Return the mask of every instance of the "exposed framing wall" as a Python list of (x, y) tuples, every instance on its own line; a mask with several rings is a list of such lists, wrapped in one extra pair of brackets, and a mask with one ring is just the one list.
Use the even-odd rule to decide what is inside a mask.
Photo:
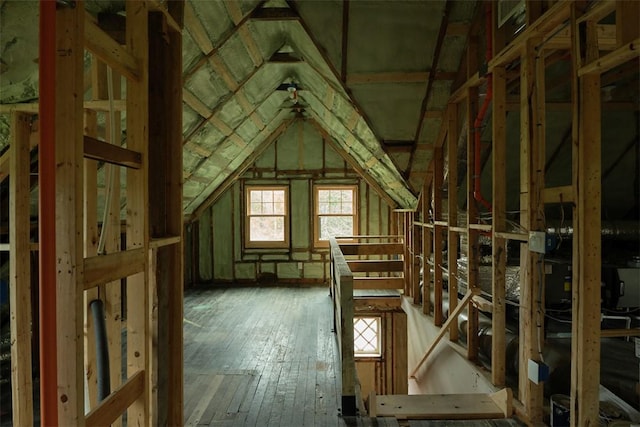
[[(478, 233), (491, 233), (493, 255), (493, 300), (489, 303), (473, 297), (470, 309), (475, 306), (492, 312), (493, 326), (492, 355), (492, 382), (497, 387), (505, 384), (505, 251), (507, 241), (521, 242), (520, 367), (526, 366), (528, 359), (539, 360), (542, 343), (536, 337), (541, 333), (543, 300), (538, 297), (545, 278), (540, 273), (540, 256), (529, 249), (528, 231), (544, 231), (542, 213), (545, 203), (574, 203), (573, 283), (580, 283), (573, 288), (572, 374), (571, 385), (571, 425), (587, 425), (598, 423), (598, 376), (600, 357), (600, 297), (599, 292), (601, 253), (600, 244), (601, 170), (601, 110), (607, 106), (600, 101), (600, 74), (615, 67), (636, 59), (639, 55), (638, 29), (629, 23), (633, 15), (637, 24), (638, 4), (632, 1), (598, 2), (585, 9), (586, 3), (562, 2), (550, 3), (527, 1), (527, 27), (509, 40), (504, 29), (498, 29), (493, 16), (492, 46), (497, 55), (486, 65), (493, 78), (493, 89), (492, 224), (480, 224), (475, 213), (476, 204), (471, 191), (471, 165), (467, 169), (467, 224), (460, 227), (456, 217), (457, 205), (451, 195), (455, 195), (456, 170), (450, 170), (453, 161), (449, 161), (449, 220), (443, 219), (441, 212), (441, 193), (444, 171), (440, 147), (446, 147), (449, 159), (456, 158), (455, 148), (460, 125), (458, 111), (462, 109), (467, 116), (467, 123), (473, 123), (479, 88), (487, 78), (473, 66), (474, 43), (468, 42), (467, 81), (452, 95), (434, 151), (434, 159), (423, 189), (422, 219), (410, 230), (423, 233), (423, 253), (433, 253), (435, 275), (428, 280), (435, 284), (433, 309), (428, 298), (423, 298), (423, 313), (433, 313), (433, 324), (442, 324), (439, 278), (441, 229), (447, 230), (451, 243), (457, 233), (467, 234), (469, 243), (469, 287), (474, 288), (474, 263), (479, 259), (474, 247)], [(547, 189), (544, 184), (545, 117), (548, 106), (545, 101), (545, 71), (555, 50), (571, 55), (574, 70), (567, 78), (572, 84), (573, 133), (572, 184)], [(520, 225), (526, 232), (508, 232), (506, 228), (506, 112), (507, 108), (506, 83), (520, 85), (520, 103), (517, 109), (520, 113)], [(542, 422), (542, 387), (528, 380), (526, 369), (520, 368), (517, 413), (531, 423)], [(616, 41), (609, 39), (610, 31), (598, 31), (598, 23), (614, 11)], [(473, 162), (472, 135), (470, 130), (467, 139), (467, 165)], [(473, 361), (477, 355), (477, 342), (468, 341), (467, 357)], [(468, 337), (477, 336), (477, 323), (470, 312)], [(515, 65), (519, 75), (507, 76), (506, 67)], [(425, 262), (425, 273), (430, 266)]]
[[(126, 2), (126, 46), (122, 46), (85, 14), (83, 1), (57, 7), (55, 2), (43, 2), (41, 12), (42, 31), (41, 42), (41, 112), (40, 153), (40, 175), (41, 211), (48, 214), (40, 219), (40, 245), (29, 244), (29, 134), (33, 131), (28, 113), (13, 112), (11, 164), (11, 205), (26, 227), (18, 227), (9, 248), (12, 260), (29, 259), (32, 248), (39, 249), (41, 262), (40, 287), (48, 291), (41, 300), (48, 305), (41, 317), (41, 333), (47, 336), (41, 347), (41, 404), (40, 420), (47, 425), (119, 425), (120, 415), (128, 408), (129, 423), (181, 425), (182, 421), (182, 342), (182, 242), (181, 43), (182, 1), (170, 1), (165, 5), (142, 1)], [(20, 312), (12, 336), (16, 353), (12, 358), (12, 369), (21, 375), (13, 380), (14, 425), (28, 425), (33, 418), (31, 370), (22, 364), (29, 361), (29, 322), (25, 315), (31, 311), (31, 298), (11, 302)], [(116, 111), (127, 108), (127, 148), (116, 147), (97, 138), (111, 139), (109, 135), (98, 135), (96, 109), (106, 96), (105, 62), (114, 69), (114, 86), (119, 94), (120, 74), (128, 79), (126, 103), (115, 101)], [(97, 402), (94, 373), (96, 358), (91, 338), (93, 325), (86, 320), (89, 301), (98, 298), (105, 300), (111, 362), (111, 393), (102, 403)], [(120, 200), (117, 180), (112, 215), (104, 222), (97, 219), (98, 161), (127, 168), (127, 249), (120, 250)], [(14, 265), (16, 297), (24, 296), (29, 290), (29, 265)], [(124, 326), (128, 336), (128, 379), (121, 385), (120, 335)], [(128, 286), (126, 324), (120, 317), (120, 279), (127, 277)], [(100, 228), (110, 229), (105, 252), (98, 253), (97, 238)], [(93, 73), (83, 72), (85, 48), (94, 53)], [(83, 103), (82, 92), (91, 87), (94, 100)], [(162, 183), (150, 188), (149, 173), (157, 174)], [(159, 345), (177, 350), (159, 355)], [(119, 135), (119, 112), (115, 112), (116, 135)], [(89, 388), (85, 397), (84, 378), (87, 371)], [(149, 150), (149, 136), (154, 136), (154, 150)], [(39, 108), (37, 104), (23, 106), (26, 110)], [(85, 416), (85, 398), (91, 409)], [(93, 82), (82, 81), (89, 75)]]

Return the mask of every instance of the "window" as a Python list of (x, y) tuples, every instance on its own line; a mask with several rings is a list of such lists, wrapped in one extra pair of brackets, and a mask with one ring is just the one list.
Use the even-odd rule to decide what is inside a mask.
[(328, 246), (328, 241), (329, 237), (352, 236), (357, 234), (357, 186), (353, 185), (347, 185), (343, 186), (315, 186), (315, 201), (314, 234), (315, 246), (319, 246), (324, 247)]
[(380, 325), (380, 317), (354, 317), (354, 355), (357, 357), (381, 357)]
[(282, 186), (245, 186), (246, 205), (245, 248), (273, 248), (288, 247), (289, 241), (288, 198), (288, 187)]

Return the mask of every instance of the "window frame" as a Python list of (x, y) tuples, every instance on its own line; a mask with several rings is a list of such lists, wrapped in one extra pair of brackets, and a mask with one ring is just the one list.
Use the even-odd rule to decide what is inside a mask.
[(353, 212), (351, 215), (353, 218), (353, 226), (352, 235), (357, 235), (359, 228), (359, 203), (358, 184), (315, 184), (313, 187), (314, 194), (313, 195), (314, 202), (313, 213), (313, 248), (329, 248), (329, 240), (320, 240), (320, 226), (321, 222), (319, 218), (327, 216), (348, 216), (344, 214), (319, 214), (319, 205), (320, 201), (319, 192), (322, 190), (351, 190), (353, 194)]
[[(290, 219), (289, 186), (285, 185), (268, 185), (252, 184), (244, 186), (244, 247), (248, 249), (269, 249), (274, 248), (278, 249), (285, 248), (289, 248), (290, 244)], [(284, 215), (250, 215), (250, 195), (252, 191), (280, 191), (284, 191), (284, 206), (285, 210)], [(261, 217), (259, 216), (276, 217), (283, 217), (284, 225), (284, 241), (251, 241), (251, 230), (250, 225), (252, 217)]]
[[(359, 315), (354, 317), (354, 357), (359, 360), (366, 359), (373, 359), (380, 360), (383, 356), (383, 335), (383, 320), (381, 316), (375, 315)], [(374, 320), (377, 326), (376, 336), (377, 352), (368, 352), (358, 351), (356, 348), (356, 341), (359, 335), (363, 335), (356, 330), (356, 326), (361, 319)]]

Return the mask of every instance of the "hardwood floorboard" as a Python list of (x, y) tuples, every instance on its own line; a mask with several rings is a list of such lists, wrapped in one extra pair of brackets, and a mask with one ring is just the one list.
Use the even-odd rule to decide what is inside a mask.
[(339, 380), (336, 343), (332, 328), (331, 302), (326, 288), (304, 288), (274, 287), (236, 288), (199, 287), (185, 291), (184, 332), (185, 390), (185, 426), (238, 426), (257, 427), (344, 426), (349, 425), (339, 415)]

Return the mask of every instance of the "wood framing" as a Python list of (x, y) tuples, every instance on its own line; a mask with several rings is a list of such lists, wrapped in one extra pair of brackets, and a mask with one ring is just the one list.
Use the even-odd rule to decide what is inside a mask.
[[(474, 178), (475, 172), (473, 167), (475, 160), (476, 153), (474, 143), (475, 137), (475, 133), (480, 131), (480, 129), (474, 129), (473, 123), (475, 123), (478, 110), (478, 87), (473, 87), (468, 89), (466, 101), (467, 139), (467, 148), (466, 153), (467, 165), (466, 174), (467, 192), (466, 196), (467, 210), (467, 289), (479, 289), (478, 282), (479, 260), (479, 247), (478, 210), (474, 194)], [(467, 356), (469, 360), (477, 360), (478, 356), (478, 315), (477, 310), (473, 305), (469, 305), (468, 311), (467, 334)], [(481, 179), (478, 175), (477, 179)]]
[[(454, 312), (458, 304), (458, 270), (457, 265), (458, 259), (459, 235), (451, 228), (457, 226), (458, 218), (458, 138), (459, 134), (458, 127), (458, 105), (454, 103), (448, 105), (447, 140), (448, 176), (447, 180), (448, 184), (448, 194), (447, 198), (448, 208), (448, 215), (447, 220), (449, 227), (447, 228), (448, 250), (447, 254), (448, 274), (449, 311)], [(457, 343), (459, 335), (457, 319), (453, 319), (449, 331), (449, 340)]]
[[(573, 217), (574, 230), (573, 247), (572, 307), (571, 426), (596, 425), (599, 421), (599, 376), (592, 373), (600, 371), (600, 325), (601, 237), (601, 106), (600, 74), (596, 73), (584, 73), (578, 78), (580, 64), (592, 61), (598, 56), (597, 40), (595, 36), (595, 21), (587, 20), (577, 24), (575, 9), (572, 9), (573, 79), (574, 120), (573, 125), (574, 166), (572, 176), (576, 206)], [(586, 42), (584, 58), (581, 54), (579, 38)]]
[(433, 279), (434, 293), (433, 319), (436, 326), (441, 326), (443, 322), (443, 267), (444, 261), (443, 257), (444, 241), (444, 235), (446, 223), (438, 223), (442, 218), (442, 195), (444, 167), (443, 151), (440, 146), (434, 150), (433, 164), (433, 182), (432, 186), (433, 200), (432, 206), (433, 210), (434, 225), (433, 232), (433, 245), (434, 275)]
[[(143, 1), (126, 1), (126, 36), (128, 49), (141, 65), (141, 72), (138, 81), (127, 81), (127, 148), (142, 153), (142, 168), (138, 170), (132, 169), (127, 170), (126, 196), (127, 200), (127, 250), (138, 249), (147, 254), (149, 246), (148, 178), (148, 141), (149, 105), (148, 4)], [(151, 354), (152, 347), (151, 304), (153, 291), (150, 290), (148, 260), (145, 255), (143, 271), (127, 278), (127, 374), (129, 378), (141, 371), (145, 371), (143, 393), (128, 409), (127, 418), (129, 424), (152, 425), (158, 423), (154, 412), (156, 408), (153, 401), (152, 389), (155, 378)]]
[(493, 209), (492, 258), (492, 300), (493, 304), (492, 325), (492, 363), (491, 368), (493, 384), (497, 386), (505, 385), (506, 345), (505, 341), (506, 313), (505, 309), (506, 265), (506, 239), (496, 233), (506, 231), (506, 90), (506, 75), (504, 67), (495, 67), (493, 74), (493, 108), (492, 117), (493, 147), (492, 175), (493, 179), (492, 202)]
[(56, 9), (56, 29), (57, 51), (69, 52), (69, 55), (56, 55), (56, 123), (55, 130), (57, 167), (55, 174), (56, 202), (56, 239), (57, 277), (56, 281), (57, 329), (57, 373), (58, 383), (56, 399), (58, 403), (58, 425), (84, 425), (84, 382), (83, 371), (84, 361), (82, 287), (83, 277), (83, 207), (82, 202), (83, 176), (82, 172), (83, 158), (83, 111), (82, 98), (75, 94), (83, 92), (84, 85), (83, 54), (83, 42), (85, 17), (83, 7), (62, 7)]
[(10, 223), (9, 236), (10, 287), (9, 292), (10, 301), (11, 361), (11, 385), (13, 426), (33, 425), (33, 400), (31, 328), (32, 319), (31, 282), (30, 250), (29, 246), (30, 238), (30, 153), (29, 140), (33, 116), (25, 113), (15, 112), (11, 114), (11, 137), (9, 171), (11, 176), (9, 193), (9, 219)]
[[(544, 113), (544, 73), (544, 61), (536, 60), (535, 43), (536, 39), (527, 41), (521, 57), (521, 104), (520, 137), (520, 223), (523, 228), (530, 231), (538, 231), (543, 230), (541, 191), (544, 186)], [(520, 261), (521, 277), (519, 347), (519, 366), (523, 367), (528, 366), (528, 360), (541, 360), (544, 316), (543, 318), (544, 300), (541, 296), (544, 278), (542, 271), (542, 257), (527, 247), (522, 247)], [(529, 380), (527, 370), (523, 368), (519, 370), (519, 397), (531, 422), (541, 422), (542, 416), (543, 386)]]

